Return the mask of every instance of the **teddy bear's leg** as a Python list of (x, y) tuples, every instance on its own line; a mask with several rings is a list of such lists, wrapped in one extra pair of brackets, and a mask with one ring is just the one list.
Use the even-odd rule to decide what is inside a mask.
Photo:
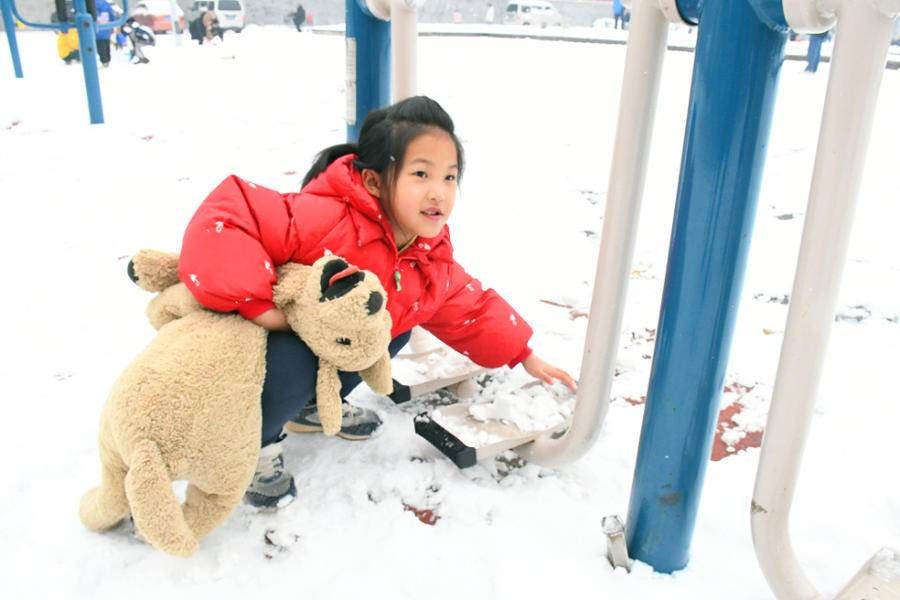
[(188, 485), (186, 500), (183, 506), (184, 518), (187, 524), (198, 539), (203, 538), (226, 519), (240, 502), (246, 486), (242, 487), (236, 491), (225, 493), (207, 493), (192, 483)]
[(120, 464), (112, 464), (104, 459), (102, 466), (100, 486), (88, 491), (82, 498), (79, 511), (80, 519), (87, 528), (96, 531), (106, 530), (114, 526), (129, 514), (129, 507), (125, 492), (124, 483), (126, 472), (125, 467)]
[(341, 383), (337, 373), (337, 369), (320, 357), (317, 376), (316, 395), (317, 410), (324, 435), (334, 435), (341, 429), (342, 421), (342, 404), (340, 395)]
[(137, 530), (151, 545), (171, 554), (179, 556), (191, 556), (198, 548), (198, 541), (184, 520), (181, 506), (172, 490), (170, 477), (157, 445), (150, 440), (141, 440), (136, 444), (132, 455), (131, 466), (125, 478), (125, 489)]

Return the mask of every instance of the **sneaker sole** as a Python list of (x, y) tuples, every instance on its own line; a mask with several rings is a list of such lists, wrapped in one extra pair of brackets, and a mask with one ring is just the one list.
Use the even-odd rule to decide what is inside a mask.
[[(284, 425), (284, 429), (293, 433), (305, 434), (306, 433), (318, 433), (323, 431), (323, 429), (320, 425), (306, 424), (290, 421)], [(362, 435), (349, 433), (342, 431), (338, 431), (336, 435), (341, 438), (350, 441), (362, 441), (370, 438), (372, 434), (366, 434)]]
[(282, 496), (275, 498), (248, 491), (244, 493), (243, 503), (256, 509), (261, 512), (274, 512), (289, 505), (296, 499), (297, 493), (295, 482), (292, 480), (288, 491)]

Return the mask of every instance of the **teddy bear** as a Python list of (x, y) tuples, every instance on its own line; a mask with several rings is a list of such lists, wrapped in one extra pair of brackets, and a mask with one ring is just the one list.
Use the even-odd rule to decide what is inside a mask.
[[(203, 310), (177, 275), (178, 254), (142, 250), (129, 263), (129, 275), (145, 290), (158, 292), (146, 311), (158, 334), (117, 379), (102, 411), (99, 435), (102, 484), (83, 495), (79, 515), (86, 528), (97, 531), (110, 529), (131, 513), (138, 532), (154, 547), (177, 556), (189, 556), (198, 550), (199, 540), (224, 521), (240, 501), (254, 474), (260, 449), (262, 388), (265, 374), (266, 330), (236, 314)], [(340, 371), (357, 371), (376, 393), (390, 394), (392, 385), (388, 348), (392, 322), (385, 305), (386, 294), (376, 275), (352, 266), (339, 257), (325, 255), (310, 266), (290, 262), (278, 268), (272, 301), (285, 312), (289, 324), (319, 358), (317, 381), (317, 405), (325, 434), (335, 434), (341, 426)], [(188, 480), (185, 502), (181, 505), (170, 486), (174, 480)]]

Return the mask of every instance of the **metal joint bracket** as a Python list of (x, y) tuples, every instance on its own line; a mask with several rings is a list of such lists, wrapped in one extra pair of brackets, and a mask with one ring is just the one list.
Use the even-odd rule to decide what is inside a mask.
[(635, 3), (648, 2), (653, 6), (658, 9), (669, 22), (675, 24), (696, 25), (683, 19), (678, 9), (676, 0), (621, 0), (626, 9), (632, 10)]
[(654, 0), (664, 17), (671, 23), (695, 26), (696, 24), (684, 19), (678, 9), (676, 0)]
[(386, 21), (390, 21), (392, 12), (392, 9), (404, 10), (410, 12), (415, 12), (424, 5), (425, 0), (358, 0), (362, 9), (376, 18)]
[(842, 0), (783, 0), (783, 8), (786, 22), (792, 30), (802, 33), (821, 33), (827, 31), (833, 27), (836, 21), (836, 9)]
[(390, 21), (390, 0), (356, 0), (363, 11), (378, 19), (385, 21)]
[(633, 561), (628, 555), (625, 533), (625, 528), (623, 523), (618, 515), (609, 515), (602, 518), (602, 528), (607, 541), (607, 557), (613, 568), (623, 568), (630, 572), (633, 565)]
[(882, 13), (890, 18), (894, 18), (900, 15), (900, 0), (871, 0), (874, 6)]

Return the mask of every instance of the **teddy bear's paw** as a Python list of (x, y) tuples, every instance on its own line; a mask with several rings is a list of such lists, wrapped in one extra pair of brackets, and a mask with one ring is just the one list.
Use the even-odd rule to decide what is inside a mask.
[(160, 528), (150, 527), (150, 536), (146, 535), (136, 524), (132, 515), (120, 522), (120, 529), (118, 533), (130, 537), (132, 541), (138, 544), (145, 544), (172, 555), (180, 557), (189, 557), (196, 553), (199, 548), (199, 539), (192, 534), (183, 532), (174, 533), (166, 531), (156, 531)]
[(185, 536), (167, 543), (164, 545), (158, 547), (162, 550), (177, 557), (189, 557), (195, 554), (199, 548), (199, 543), (196, 538)]
[(117, 494), (109, 489), (98, 487), (86, 493), (81, 501), (79, 509), (79, 516), (83, 524), (89, 529), (96, 531), (103, 531), (115, 527), (128, 515), (129, 509), (124, 494)]

